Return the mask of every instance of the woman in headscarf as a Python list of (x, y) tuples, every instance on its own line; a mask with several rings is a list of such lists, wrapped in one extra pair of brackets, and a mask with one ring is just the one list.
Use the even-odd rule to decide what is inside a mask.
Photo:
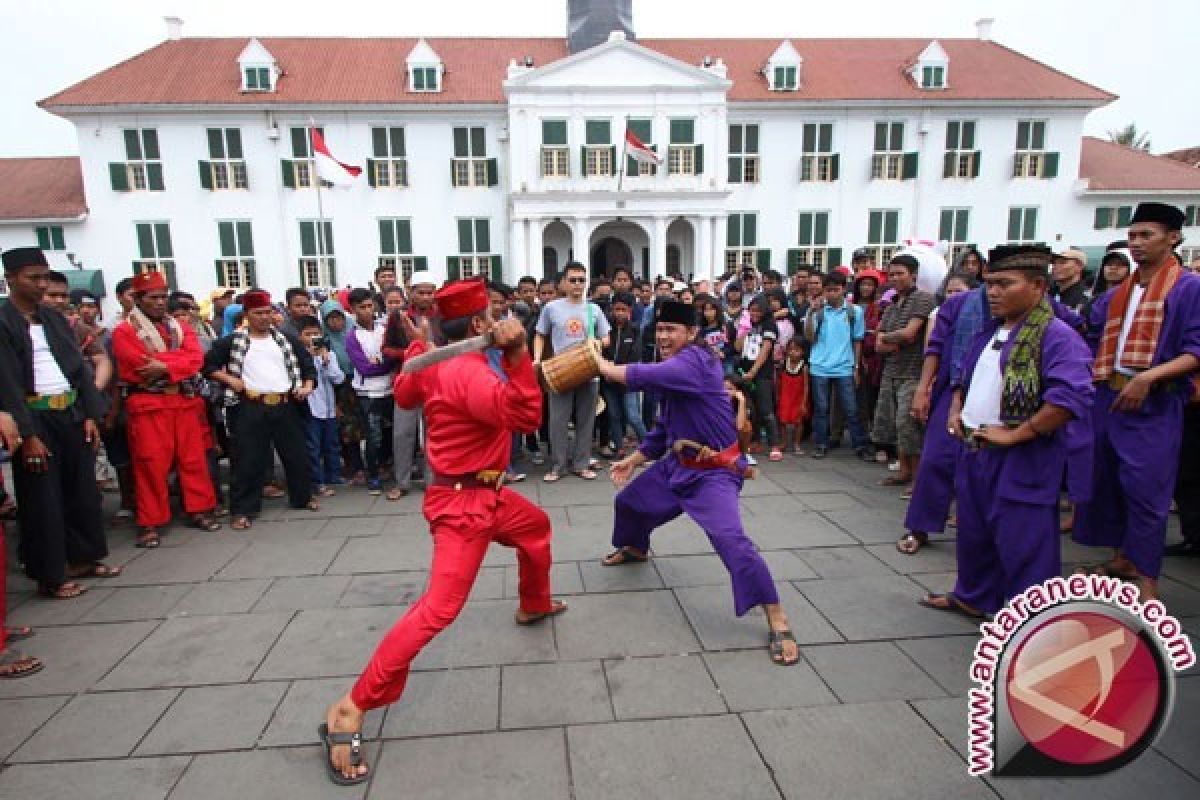
[(986, 259), (978, 249), (972, 245), (963, 250), (953, 266), (951, 273), (967, 273), (976, 281), (982, 280), (982, 274), (986, 265)]
[(232, 303), (225, 308), (223, 315), (223, 326), (221, 334), (223, 336), (231, 335), (239, 326), (238, 322), (239, 318), (243, 313), (243, 306), (239, 303)]

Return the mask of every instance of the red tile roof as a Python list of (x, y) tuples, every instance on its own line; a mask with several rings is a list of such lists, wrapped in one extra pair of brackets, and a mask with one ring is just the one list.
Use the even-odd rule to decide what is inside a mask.
[[(265, 38), (260, 39), (284, 71), (275, 93), (242, 93), (236, 61), (248, 38), (189, 38), (167, 41), (40, 101), (47, 109), (132, 104), (432, 104), (505, 102), (502, 86), (509, 60), (532, 56), (537, 67), (568, 56), (565, 38), (427, 38), (446, 65), (444, 92), (408, 93), (404, 62), (417, 40), (413, 38)], [(950, 58), (949, 88), (935, 93), (918, 89), (903, 69), (929, 44), (929, 39), (792, 39), (804, 61), (799, 92), (770, 92), (761, 71), (781, 39), (639, 39), (641, 45), (697, 66), (707, 54), (724, 60), (734, 84), (728, 97), (731, 101), (964, 99), (1081, 101), (1097, 105), (1111, 102), (1115, 96), (993, 42), (970, 39), (939, 40)]]
[(1200, 167), (1200, 147), (1193, 147), (1173, 151), (1162, 154), (1164, 157), (1187, 164), (1192, 167)]
[(87, 212), (80, 161), (78, 157), (43, 157), (39, 158), (16, 158), (0, 159), (0, 216), (0, 220), (73, 219)]
[(1088, 180), (1090, 190), (1142, 190), (1200, 192), (1200, 171), (1170, 158), (1159, 156), (1093, 137), (1083, 137), (1079, 177)]

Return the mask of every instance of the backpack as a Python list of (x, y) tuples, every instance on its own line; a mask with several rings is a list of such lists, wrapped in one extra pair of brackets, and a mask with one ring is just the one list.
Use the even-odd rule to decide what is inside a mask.
[[(856, 315), (861, 312), (857, 305), (848, 301), (843, 301), (847, 311), (847, 321), (850, 327), (851, 337), (857, 321)], [(813, 337), (814, 346), (819, 339), (820, 330), (823, 323), (825, 306), (824, 306), (816, 313)], [(810, 310), (809, 314), (814, 313)]]

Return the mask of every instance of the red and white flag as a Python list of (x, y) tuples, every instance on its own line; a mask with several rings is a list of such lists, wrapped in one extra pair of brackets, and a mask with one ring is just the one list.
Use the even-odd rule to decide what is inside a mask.
[(319, 178), (337, 186), (347, 186), (352, 185), (354, 181), (362, 172), (361, 167), (343, 163), (334, 158), (330, 152), (321, 133), (316, 127), (310, 128), (316, 170)]
[(631, 129), (627, 128), (625, 133), (626, 151), (629, 156), (641, 163), (649, 163), (659, 166), (662, 164), (662, 158), (652, 149), (644, 143), (633, 133)]

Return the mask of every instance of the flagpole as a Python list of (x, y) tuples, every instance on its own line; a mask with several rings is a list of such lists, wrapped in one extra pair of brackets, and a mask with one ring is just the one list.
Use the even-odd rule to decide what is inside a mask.
[(319, 172), (316, 167), (315, 154), (312, 135), (315, 128), (315, 120), (310, 116), (309, 140), (310, 152), (313, 156), (312, 165), (312, 177), (315, 181), (318, 215), (317, 241), (318, 245), (317, 262), (318, 267), (317, 272), (320, 278), (322, 260), (325, 256), (324, 228), (325, 216), (323, 211), (322, 188), (322, 182)]
[(627, 115), (625, 119), (625, 131), (623, 134), (623, 145), (621, 153), (621, 162), (617, 188), (617, 192), (620, 193), (622, 186), (627, 164), (627, 159), (628, 137), (627, 139), (629, 116)]

